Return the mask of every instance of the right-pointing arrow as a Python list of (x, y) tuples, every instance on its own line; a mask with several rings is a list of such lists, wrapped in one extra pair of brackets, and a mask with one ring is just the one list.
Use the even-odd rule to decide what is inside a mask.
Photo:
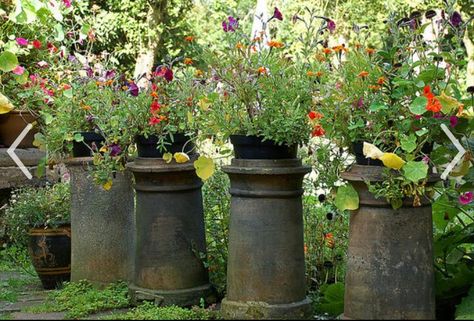
[(10, 156), (27, 178), (31, 180), (32, 179), (32, 175), (31, 174), (24, 165), (18, 157), (14, 152), (19, 144), (24, 139), (28, 132), (32, 129), (33, 125), (32, 124), (28, 124), (23, 130), (10, 147), (7, 151), (8, 155)]
[(451, 141), (457, 149), (458, 151), (457, 155), (454, 158), (448, 165), (445, 170), (440, 177), (441, 177), (441, 179), (445, 180), (449, 174), (459, 162), (463, 156), (466, 152), (466, 151), (459, 141), (452, 133), (445, 124), (441, 124), (441, 127)]

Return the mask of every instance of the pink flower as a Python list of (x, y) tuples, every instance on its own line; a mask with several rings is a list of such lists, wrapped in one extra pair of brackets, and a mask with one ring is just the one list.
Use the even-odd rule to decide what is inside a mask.
[(72, 7), (71, 6), (72, 0), (63, 0), (63, 2), (66, 8)]
[(455, 116), (451, 116), (450, 119), (450, 126), (454, 128), (458, 123), (458, 118)]
[(282, 14), (276, 6), (274, 9), (273, 19), (274, 18), (281, 21), (283, 20), (283, 16)]
[(37, 63), (37, 66), (41, 68), (46, 68), (48, 67), (48, 63), (45, 61), (41, 61)]
[(474, 196), (473, 192), (469, 191), (462, 194), (460, 194), (459, 199), (459, 203), (463, 205), (466, 205), (472, 202), (474, 197)]
[(17, 75), (21, 75), (25, 72), (25, 68), (19, 65), (13, 69), (12, 72), (13, 73)]
[(18, 45), (23, 46), (27, 46), (29, 43), (27, 39), (23, 38), (16, 38), (16, 41)]
[(336, 25), (334, 21), (330, 19), (328, 19), (327, 22), (327, 27), (331, 34), (332, 33), (335, 31), (336, 27)]
[(425, 155), (422, 159), (422, 160), (425, 164), (429, 164), (430, 160), (429, 156)]

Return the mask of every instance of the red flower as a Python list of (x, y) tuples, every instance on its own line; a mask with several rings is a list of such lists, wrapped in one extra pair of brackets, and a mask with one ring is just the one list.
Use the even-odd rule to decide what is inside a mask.
[(318, 124), (319, 125), (316, 125), (313, 129), (312, 133), (312, 137), (320, 137), (325, 135), (325, 131), (322, 126)]
[(151, 103), (150, 110), (153, 114), (160, 110), (161, 106), (158, 102), (158, 101), (155, 100)]
[(150, 117), (149, 121), (149, 125), (153, 126), (154, 125), (159, 124), (161, 120), (161, 118), (153, 116), (151, 117)]
[(32, 41), (32, 43), (33, 47), (37, 49), (41, 49), (42, 45), (42, 44), (39, 40), (36, 40)]
[(58, 50), (56, 46), (55, 46), (50, 42), (48, 42), (47, 45), (47, 47), (51, 54), (52, 53), (57, 52)]
[(437, 113), (441, 111), (442, 107), (441, 103), (439, 101), (431, 91), (431, 89), (429, 85), (426, 85), (424, 88), (424, 96), (427, 98), (428, 102), (427, 100), (426, 110), (431, 111), (434, 113)]
[(324, 116), (322, 114), (314, 111), (310, 111), (308, 114), (308, 117), (312, 120), (316, 119), (320, 119)]

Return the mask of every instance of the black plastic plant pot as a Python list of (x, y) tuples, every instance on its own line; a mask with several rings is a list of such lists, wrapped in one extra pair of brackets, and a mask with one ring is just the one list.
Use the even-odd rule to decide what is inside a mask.
[(362, 141), (352, 142), (352, 151), (356, 158), (356, 164), (359, 165), (384, 166), (381, 160), (368, 158), (363, 154), (363, 143)]
[(151, 135), (147, 137), (140, 135), (136, 137), (136, 142), (137, 146), (138, 156), (144, 158), (162, 158), (164, 153), (168, 152), (173, 154), (177, 152), (184, 152), (191, 155), (194, 148), (194, 144), (188, 141), (190, 139), (183, 134), (173, 134), (172, 139), (170, 135), (165, 141), (165, 146), (166, 150), (160, 149), (158, 145), (159, 140), (159, 136), (155, 135)]
[(230, 140), (234, 147), (235, 159), (293, 159), (297, 157), (297, 153), (298, 145), (279, 145), (271, 140), (265, 140), (264, 142), (262, 137), (255, 136), (235, 135), (231, 135)]
[(97, 133), (93, 132), (78, 132), (83, 136), (83, 141), (79, 142), (73, 141), (73, 157), (89, 157), (93, 155), (91, 149), (95, 146), (99, 150), (105, 142), (105, 138), (101, 135)]
[(71, 230), (69, 225), (65, 225), (57, 228), (32, 228), (29, 232), (29, 243), (28, 250), (35, 269), (42, 283), (44, 289), (54, 289), (60, 287), (63, 282), (70, 281), (71, 267)]

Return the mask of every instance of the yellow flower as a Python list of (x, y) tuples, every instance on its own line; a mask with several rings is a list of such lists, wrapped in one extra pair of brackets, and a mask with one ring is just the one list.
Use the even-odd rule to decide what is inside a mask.
[(203, 71), (198, 69), (197, 71), (196, 69), (195, 76), (195, 77), (199, 78), (203, 76), (204, 72), (203, 74)]
[(185, 63), (183, 64), (190, 65), (193, 63), (193, 60), (190, 58), (185, 58), (183, 62)]
[(112, 180), (110, 180), (108, 181), (102, 185), (103, 189), (107, 191), (111, 189), (112, 185), (113, 185)]

